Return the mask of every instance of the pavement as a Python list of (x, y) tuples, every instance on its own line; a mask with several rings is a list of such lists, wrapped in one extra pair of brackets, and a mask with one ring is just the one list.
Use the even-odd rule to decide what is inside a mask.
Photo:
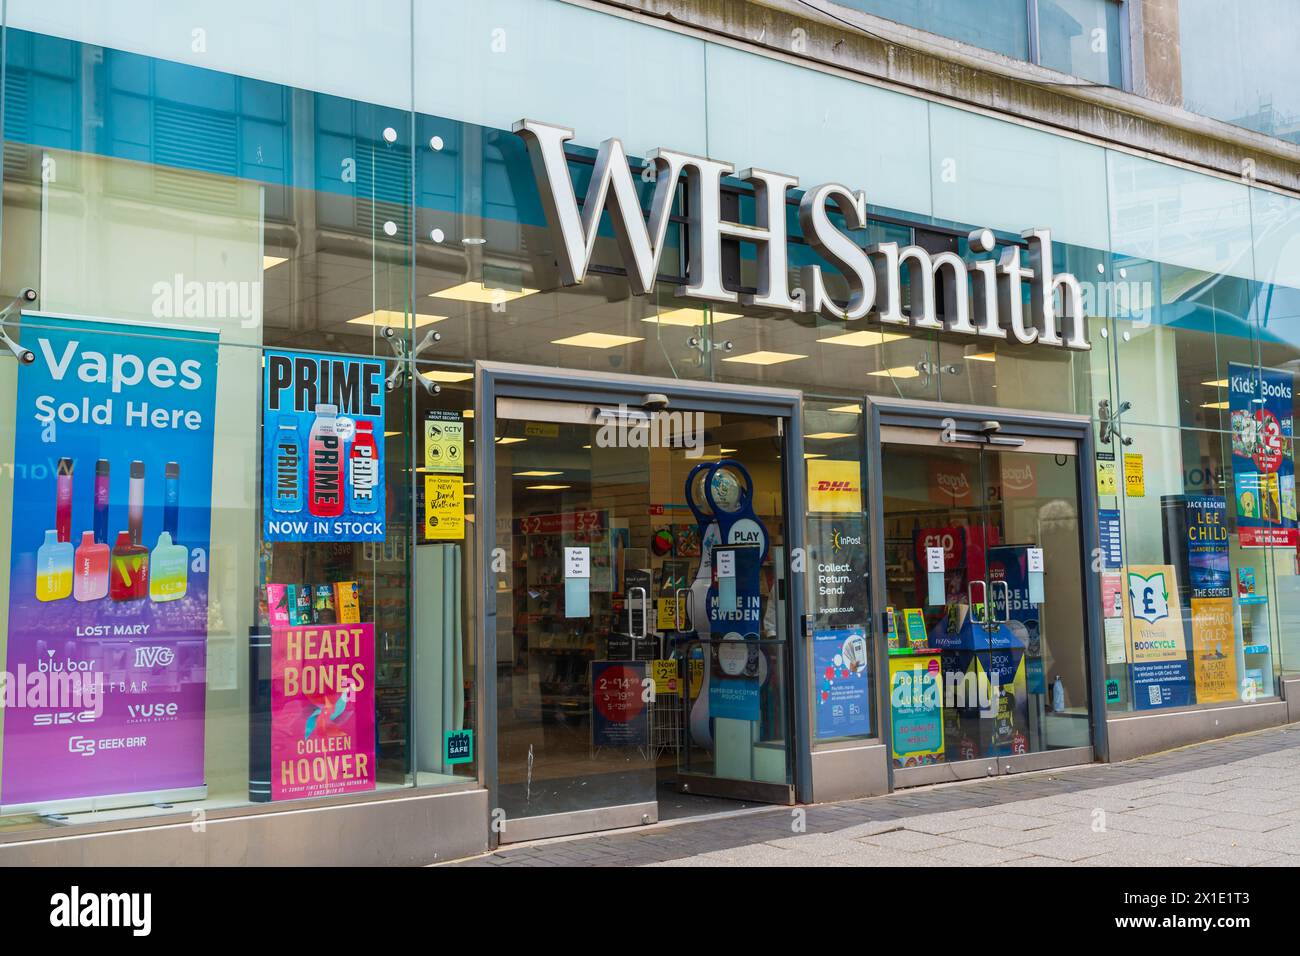
[(446, 865), (471, 866), (1115, 866), (1300, 866), (1300, 723), (1126, 761), (912, 789), (879, 797), (801, 807), (773, 807), (617, 831), (507, 846), (496, 852)]

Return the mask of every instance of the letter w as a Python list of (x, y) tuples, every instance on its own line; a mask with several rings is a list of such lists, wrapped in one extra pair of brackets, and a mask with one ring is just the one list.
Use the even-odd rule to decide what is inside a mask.
[(572, 129), (524, 119), (513, 124), (513, 132), (523, 138), (527, 144), (542, 203), (557, 246), (557, 261), (564, 285), (576, 285), (583, 281), (594, 251), (601, 214), (608, 204), (614, 232), (634, 294), (643, 295), (653, 291), (677, 182), (690, 157), (666, 151), (652, 153), (650, 158), (656, 165), (656, 184), (648, 225), (643, 217), (637, 189), (623, 146), (618, 138), (610, 138), (601, 143), (580, 213), (563, 146), (575, 136)]

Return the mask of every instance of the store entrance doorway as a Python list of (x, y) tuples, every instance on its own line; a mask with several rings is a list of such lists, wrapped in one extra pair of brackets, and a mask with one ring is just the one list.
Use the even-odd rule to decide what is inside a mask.
[(718, 800), (793, 803), (798, 730), (791, 674), (795, 672), (791, 622), (801, 613), (788, 585), (787, 559), (800, 522), (789, 523), (791, 492), (789, 442), (797, 394), (710, 388), (707, 397), (686, 386), (610, 377), (576, 389), (571, 380), (541, 388), (503, 374), (496, 378), (492, 404), (492, 470), (493, 536), (486, 549), (495, 615), (487, 635), (495, 668), (495, 802), (502, 812), (501, 842), (650, 823), (661, 817), (719, 810)]
[(1092, 762), (1096, 706), (1090, 625), (1091, 550), (1096, 528), (1091, 496), (1081, 494), (1092, 458), (1086, 420), (1044, 423), (997, 411), (872, 403), (872, 472), (881, 518), (876, 525), (878, 567), (874, 595), (885, 630), (884, 713), (889, 713), (893, 785), (903, 786)]

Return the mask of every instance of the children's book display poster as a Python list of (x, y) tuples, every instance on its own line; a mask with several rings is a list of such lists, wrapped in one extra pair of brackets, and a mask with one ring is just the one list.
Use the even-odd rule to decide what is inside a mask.
[(384, 363), (379, 360), (268, 351), (265, 355), (263, 413), (263, 536), (265, 541), (342, 542), (373, 542), (385, 539)]
[(36, 358), (17, 370), (10, 598), (4, 695), (3, 802), (5, 809), (102, 797), (147, 799), (203, 786), (208, 575), (218, 335), (204, 330), (145, 328), (125, 323), (28, 313), (21, 342)]

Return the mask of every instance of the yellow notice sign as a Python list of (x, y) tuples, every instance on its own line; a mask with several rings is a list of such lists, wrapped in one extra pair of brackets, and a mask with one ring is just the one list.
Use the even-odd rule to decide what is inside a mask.
[(1113, 457), (1105, 459), (1098, 457), (1096, 464), (1097, 493), (1101, 496), (1118, 496), (1118, 472), (1117, 465)]
[(1145, 498), (1145, 480), (1143, 455), (1134, 453), (1125, 453), (1124, 458), (1124, 469), (1125, 493), (1127, 497)]
[(430, 471), (460, 474), (464, 472), (464, 422), (459, 413), (434, 410), (429, 412), (424, 423), (425, 459), (425, 468)]
[(660, 659), (651, 662), (651, 669), (656, 695), (665, 694), (679, 694), (680, 680), (677, 660)]
[(656, 629), (661, 632), (674, 631), (685, 628), (686, 614), (684, 598), (678, 598), (675, 602), (673, 597), (658, 597), (656, 601)]
[(829, 459), (808, 459), (807, 463), (808, 511), (816, 513), (859, 513), (862, 509), (861, 466), (859, 462)]
[(463, 540), (465, 531), (465, 520), (463, 482), (461, 475), (425, 475), (425, 536), (427, 540), (439, 541)]

